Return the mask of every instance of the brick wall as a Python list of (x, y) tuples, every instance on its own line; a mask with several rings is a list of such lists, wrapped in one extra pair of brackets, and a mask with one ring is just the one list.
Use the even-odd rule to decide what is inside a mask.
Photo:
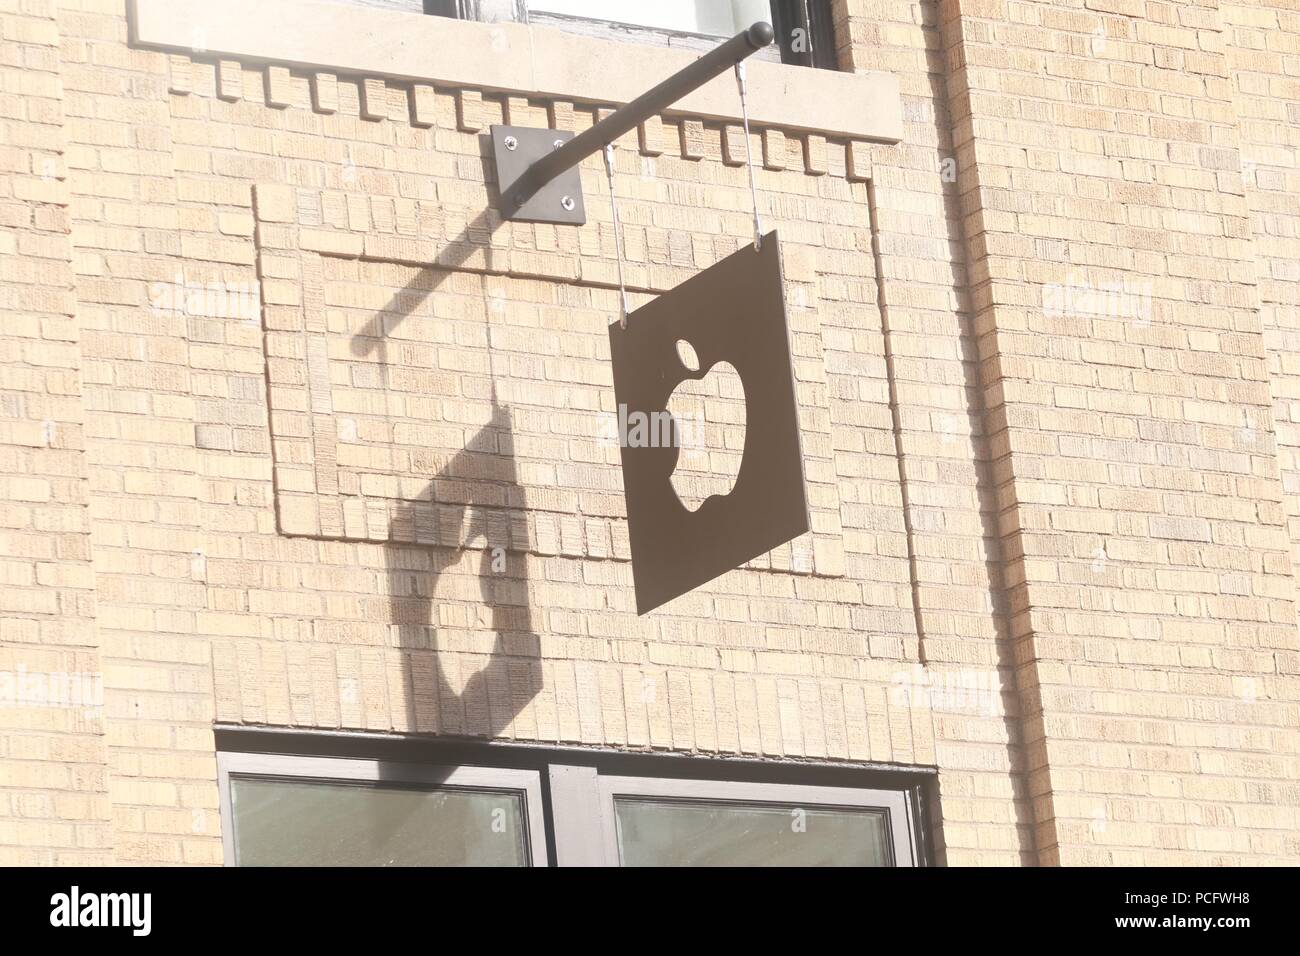
[[(1, 707), (0, 860), (219, 863), (213, 723), (421, 733), (937, 767), (939, 856), (950, 864), (1279, 862), (1297, 853), (1297, 638), (1293, 591), (1297, 512), (1287, 332), (1295, 310), (1294, 16), (1280, 0), (1252, 6), (1143, 0), (838, 0), (835, 8), (842, 69), (890, 71), (901, 80), (905, 139), (892, 147), (778, 127), (752, 131), (763, 222), (781, 233), (813, 532), (641, 619), (634, 615), (605, 326), (618, 314), (613, 225), (599, 162), (583, 166), (589, 224), (575, 229), (499, 221), (481, 133), (493, 122), (586, 129), (601, 106), (130, 47), (122, 0), (3, 5), (5, 89), (23, 112), (3, 117), (4, 329), (0, 668), (103, 673), (103, 708)], [(616, 182), (634, 304), (671, 287), (747, 242), (751, 228), (741, 129), (679, 116), (656, 118), (618, 144)], [(696, 396), (707, 448), (686, 480), (696, 493), (735, 456), (740, 395), (723, 377)]]
[(0, 142), (0, 317), (0, 860), (29, 865), (104, 863), (111, 859), (101, 655), (97, 629), (89, 528), (83, 366), (74, 283), (67, 163), (66, 100), (55, 3), (29, 2), (5, 6), (1, 23), (0, 89), (5, 93)]
[(958, 142), (967, 245), (977, 260), (972, 286), (1020, 686), (1028, 702), (1026, 728), (1039, 855), (1049, 863), (1133, 863), (1280, 859), (1294, 853), (1296, 750), (1294, 687), (1295, 611), (1250, 215), (1241, 185), (1241, 141), (1218, 5), (1106, 0), (1085, 3), (958, 2), (943, 4), (952, 100), (967, 116)]

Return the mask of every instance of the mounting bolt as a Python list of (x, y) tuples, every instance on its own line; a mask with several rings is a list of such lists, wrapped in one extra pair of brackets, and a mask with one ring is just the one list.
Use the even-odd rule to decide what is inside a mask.
[(567, 211), (573, 211), (576, 205), (575, 200), (571, 197), (566, 195), (561, 200), (561, 206)]
[(506, 149), (512, 151), (516, 149), (518, 145), (518, 140), (513, 136), (507, 136), (504, 140), (504, 145)]
[(553, 143), (553, 148), (558, 149), (564, 145), (564, 141), (560, 139), (556, 139)]

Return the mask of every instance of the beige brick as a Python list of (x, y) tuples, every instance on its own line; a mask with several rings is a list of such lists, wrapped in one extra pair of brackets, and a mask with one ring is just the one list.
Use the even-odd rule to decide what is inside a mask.
[(368, 77), (362, 80), (360, 86), (360, 114), (363, 119), (374, 120), (387, 119), (388, 108), (387, 89), (384, 79)]
[(706, 139), (708, 132), (701, 121), (694, 120), (683, 120), (680, 124), (680, 147), (682, 159), (698, 160), (703, 158), (707, 153)]
[(318, 72), (311, 75), (311, 88), (313, 109), (319, 113), (335, 113), (339, 109), (337, 78), (335, 74)]
[(169, 75), (169, 92), (184, 95), (193, 92), (192, 77), (192, 68), (189, 58), (178, 55), (169, 55), (168, 59)]
[(848, 171), (848, 178), (852, 181), (868, 181), (872, 179), (872, 162), (869, 144), (859, 141), (851, 141), (847, 144), (846, 155), (846, 160)]
[(724, 164), (736, 166), (744, 165), (748, 161), (744, 131), (742, 126), (728, 125), (723, 128), (722, 141), (722, 156)]
[(772, 170), (784, 170), (787, 166), (787, 143), (785, 135), (782, 131), (773, 129), (764, 129), (761, 134), (763, 164), (765, 168)]
[(231, 101), (240, 100), (243, 96), (243, 82), (242, 67), (239, 61), (223, 59), (219, 61), (217, 66), (218, 94), (222, 99)]
[(267, 222), (291, 222), (295, 220), (297, 205), (295, 192), (292, 187), (263, 184), (259, 184), (254, 187), (255, 206), (257, 219)]
[(417, 83), (412, 85), (411, 94), (411, 114), (413, 126), (430, 127), (436, 125), (436, 118), (437, 114), (435, 90), (431, 85)]
[(669, 134), (660, 118), (656, 116), (648, 119), (638, 127), (638, 140), (640, 152), (647, 156), (656, 156), (661, 155), (669, 149)]
[(805, 173), (818, 176), (827, 174), (828, 169), (826, 152), (827, 148), (826, 137), (816, 134), (808, 134), (802, 138)]
[(474, 90), (462, 90), (457, 93), (456, 100), (457, 122), (458, 128), (465, 132), (477, 132), (483, 128), (483, 102), (481, 92)]
[(268, 106), (283, 108), (292, 105), (291, 76), (287, 67), (277, 66), (267, 66), (265, 73), (265, 91), (266, 101)]

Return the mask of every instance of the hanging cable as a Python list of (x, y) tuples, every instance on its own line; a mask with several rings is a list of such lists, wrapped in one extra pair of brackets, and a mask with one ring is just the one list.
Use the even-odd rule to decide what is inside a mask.
[(610, 195), (617, 264), (620, 299), (620, 328), (626, 329), (628, 312), (626, 289), (624, 278), (621, 228), (614, 189), (613, 170), (613, 155), (614, 147), (613, 143), (607, 143), (603, 149), (604, 159)]
[(747, 164), (754, 222), (754, 242), (755, 250), (761, 250), (761, 226), (757, 198), (751, 142), (747, 109), (747, 95), (745, 65), (742, 61), (735, 64), (735, 72), (738, 85), (742, 114), (743, 127), (746, 150)]
[(814, 44), (812, 20), (809, 8), (808, 0), (803, 0), (803, 27), (805, 31), (805, 38), (807, 46), (807, 52), (809, 57), (808, 66), (815, 66), (816, 52)]

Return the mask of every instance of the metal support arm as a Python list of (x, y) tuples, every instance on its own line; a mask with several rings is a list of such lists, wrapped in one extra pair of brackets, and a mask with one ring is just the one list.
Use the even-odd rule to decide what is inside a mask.
[[(548, 148), (510, 182), (502, 174), (501, 152), (497, 149), (499, 178), (502, 192), (503, 216), (508, 219), (573, 223), (574, 218), (556, 211), (531, 209), (525, 214), (523, 207), (546, 187), (567, 171), (650, 118), (657, 115), (678, 100), (736, 65), (774, 40), (773, 27), (765, 22), (757, 22), (606, 117), (584, 132), (555, 146), (556, 136), (547, 140)], [(493, 127), (494, 142), (505, 139), (507, 128), (513, 135), (519, 128)], [(519, 137), (512, 137), (517, 145), (508, 147), (512, 152), (520, 143)], [(573, 213), (572, 201), (564, 208)], [(573, 200), (567, 190), (564, 198)]]

